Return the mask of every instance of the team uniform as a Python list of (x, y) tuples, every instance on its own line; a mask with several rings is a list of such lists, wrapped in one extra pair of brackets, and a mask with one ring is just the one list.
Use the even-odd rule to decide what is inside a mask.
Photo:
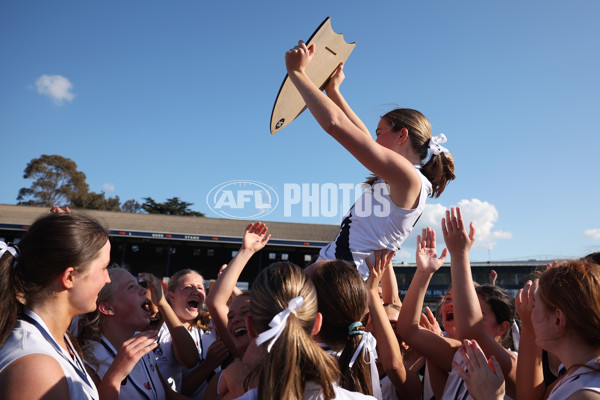
[(373, 185), (360, 196), (341, 223), (340, 231), (334, 240), (321, 249), (318, 261), (341, 259), (354, 264), (363, 278), (367, 279), (369, 272), (365, 260), (375, 250), (387, 249), (397, 251), (408, 236), (424, 210), (427, 198), (432, 192), (432, 185), (420, 171), (420, 166), (415, 166), (421, 180), (421, 190), (416, 208), (412, 209), (406, 209), (396, 206), (389, 195), (389, 187), (382, 179), (378, 179)]
[[(143, 356), (134, 367), (127, 377), (122, 381), (119, 396), (120, 399), (145, 400), (160, 400), (165, 399), (166, 395), (158, 374), (156, 364), (150, 352)], [(117, 351), (105, 337), (101, 335), (101, 343), (91, 340), (87, 343), (92, 347), (92, 353), (100, 365), (95, 365), (90, 362), (85, 361), (91, 369), (95, 370), (101, 380), (116, 357)]]
[[(187, 369), (180, 365), (176, 360), (172, 351), (172, 338), (167, 326), (164, 323), (159, 331), (158, 340), (158, 346), (154, 349), (154, 353), (158, 367), (163, 377), (172, 389), (178, 392), (181, 392), (182, 381), (183, 377), (190, 373), (197, 366)], [(193, 327), (189, 333), (192, 337), (197, 347), (200, 359), (200, 363), (205, 360), (208, 349), (217, 339), (216, 330), (204, 330)], [(208, 384), (209, 378), (199, 386), (191, 396), (194, 399), (201, 399)], [(218, 372), (220, 368), (214, 371)]]
[(559, 400), (567, 398), (576, 392), (582, 390), (588, 390), (596, 393), (600, 393), (600, 357), (595, 357), (586, 363), (585, 366), (580, 367), (572, 373), (563, 377), (556, 385), (551, 392), (547, 400)]
[(91, 377), (86, 372), (83, 362), (75, 350), (67, 335), (65, 335), (65, 340), (70, 351), (63, 349), (52, 337), (47, 326), (39, 316), (30, 310), (25, 310), (25, 314), (20, 317), (7, 340), (0, 349), (0, 372), (16, 359), (32, 354), (45, 354), (55, 359), (61, 367), (68, 385), (70, 399), (74, 400), (83, 399), (99, 399), (99, 395)]
[[(365, 400), (369, 399), (371, 400), (375, 399), (374, 397), (362, 394), (363, 393), (353, 392), (349, 391), (338, 386), (334, 383), (335, 400), (359, 400), (363, 399)], [(319, 400), (323, 399), (320, 385), (313, 382), (307, 382), (305, 387), (304, 400)], [(237, 400), (258, 400), (257, 388), (255, 388), (247, 392), (243, 395), (237, 398)]]
[[(473, 400), (469, 393), (465, 383), (453, 367), (448, 377), (441, 400)], [(467, 371), (467, 368), (458, 351), (456, 351), (453, 358), (453, 361), (460, 365), (463, 370)], [(505, 394), (504, 399), (507, 400), (511, 400), (513, 399)]]

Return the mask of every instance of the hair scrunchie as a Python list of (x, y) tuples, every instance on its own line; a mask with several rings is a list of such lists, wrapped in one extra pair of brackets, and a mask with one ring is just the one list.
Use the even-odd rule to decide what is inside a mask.
[(360, 322), (355, 322), (349, 325), (348, 330), (348, 335), (352, 336), (355, 335), (360, 335), (364, 334), (364, 329), (362, 330), (355, 330), (356, 328), (363, 327), (363, 324), (359, 321)]
[(436, 136), (433, 136), (429, 139), (427, 144), (430, 151), (432, 155), (438, 155), (443, 152), (446, 156), (450, 156), (449, 150), (441, 145), (442, 143), (446, 143), (447, 141), (446, 135), (442, 133)]
[(0, 241), (0, 259), (4, 254), (5, 252), (9, 252), (13, 257), (14, 259), (13, 264), (13, 268), (16, 266), (18, 257), (19, 257), (20, 251), (16, 244), (10, 243), (6, 243), (2, 241)]
[(287, 320), (290, 314), (300, 308), (303, 303), (303, 298), (301, 295), (290, 300), (288, 307), (274, 316), (269, 325), (270, 329), (261, 333), (256, 339), (257, 347), (273, 337), (273, 339), (266, 348), (269, 353), (272, 347), (283, 331), (286, 325)]

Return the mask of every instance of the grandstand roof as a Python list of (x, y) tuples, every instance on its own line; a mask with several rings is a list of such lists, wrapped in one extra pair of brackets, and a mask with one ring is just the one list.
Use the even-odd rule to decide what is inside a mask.
[[(245, 227), (252, 221), (242, 220), (179, 216), (152, 214), (144, 214), (104, 211), (90, 210), (75, 210), (72, 212), (85, 212), (99, 221), (113, 235), (126, 233), (131, 236), (136, 236), (135, 232), (146, 233), (157, 233), (152, 238), (174, 238), (176, 234), (182, 239), (203, 240), (200, 238), (230, 238), (237, 242), (242, 238)], [(339, 229), (336, 225), (294, 223), (262, 221), (266, 223), (272, 236), (270, 242), (275, 245), (280, 240), (284, 245), (286, 241), (303, 242), (321, 246), (333, 240)], [(15, 205), (0, 205), (0, 229), (26, 230), (38, 217), (49, 212), (49, 208)]]

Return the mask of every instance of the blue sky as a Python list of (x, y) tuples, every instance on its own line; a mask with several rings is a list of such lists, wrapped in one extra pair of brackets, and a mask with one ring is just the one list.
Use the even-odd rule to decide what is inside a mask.
[[(207, 195), (216, 186), (229, 181), (254, 181), (270, 187), (279, 197), (279, 205), (263, 220), (338, 224), (346, 209), (329, 218), (317, 213), (303, 217), (299, 205), (284, 216), (285, 184), (358, 184), (369, 172), (323, 131), (308, 112), (275, 135), (269, 134), (270, 112), (285, 73), (284, 53), (300, 39), (306, 39), (328, 15), (334, 30), (357, 45), (345, 66), (344, 96), (373, 132), (381, 114), (397, 106), (416, 108), (429, 117), (435, 134), (444, 132), (456, 161), (457, 178), (438, 199), (431, 200), (419, 224), (438, 226), (445, 207), (460, 205), (478, 227), (478, 241), (471, 257), (477, 261), (581, 256), (600, 249), (600, 218), (598, 169), (600, 90), (599, 3), (594, 1), (451, 1), (404, 2), (312, 1), (301, 2), (99, 1), (5, 1), (0, 4), (0, 137), (2, 142), (0, 203), (15, 204), (19, 189), (30, 184), (21, 177), (28, 161), (43, 154), (58, 154), (75, 160), (92, 190), (125, 200), (150, 196), (159, 202), (175, 196), (194, 204), (191, 208), (219, 218), (207, 205)], [(397, 259), (414, 260), (414, 237), (408, 239)]]

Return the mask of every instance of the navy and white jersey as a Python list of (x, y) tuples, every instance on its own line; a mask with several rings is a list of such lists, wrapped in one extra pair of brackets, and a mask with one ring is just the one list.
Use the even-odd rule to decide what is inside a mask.
[[(165, 391), (159, 376), (155, 360), (151, 353), (143, 356), (137, 363), (127, 377), (123, 381), (120, 388), (119, 399), (146, 400), (160, 400), (166, 398)], [(91, 346), (93, 355), (99, 363), (99, 365), (88, 364), (98, 375), (102, 379), (116, 357), (117, 351), (103, 335), (100, 342), (91, 340), (87, 343)]]
[(354, 264), (364, 280), (368, 277), (369, 272), (365, 259), (371, 256), (374, 250), (380, 250), (385, 249), (397, 251), (409, 235), (424, 210), (426, 203), (426, 199), (432, 192), (432, 185), (424, 175), (417, 169), (421, 182), (421, 190), (416, 208), (412, 209), (406, 209), (396, 206), (390, 197), (389, 186), (382, 179), (378, 179), (375, 183), (360, 196), (341, 223), (340, 231), (334, 240), (321, 249), (318, 261), (341, 259)]

